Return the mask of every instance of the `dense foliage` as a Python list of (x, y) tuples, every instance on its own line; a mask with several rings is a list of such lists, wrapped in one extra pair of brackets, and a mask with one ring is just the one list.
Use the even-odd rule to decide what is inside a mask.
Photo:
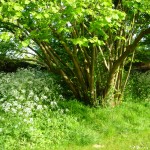
[[(2, 108), (3, 107), (6, 109), (4, 110), (9, 112), (9, 110), (13, 109), (15, 113), (21, 109), (21, 111), (26, 110), (27, 108), (28, 112), (25, 113), (31, 113), (29, 112), (34, 111), (37, 109), (42, 109), (41, 103), (42, 104), (46, 104), (48, 103), (50, 107), (57, 107), (57, 101), (63, 99), (62, 95), (59, 95), (61, 89), (59, 85), (55, 85), (55, 81), (50, 77), (49, 73), (44, 73), (40, 71), (33, 69), (28, 69), (30, 70), (25, 69), (21, 69), (14, 73), (7, 74), (3, 73), (0, 74), (0, 101), (3, 102)], [(28, 107), (33, 107), (30, 111)], [(40, 105), (38, 107), (37, 103), (38, 104)], [(14, 104), (9, 104), (12, 103)]]
[(56, 81), (51, 74), (46, 73), (33, 69), (21, 69), (14, 73), (0, 73), (0, 145), (0, 149), (15, 150), (25, 150), (29, 149), (40, 150), (42, 149), (47, 150), (51, 149), (58, 150), (71, 150), (69, 149), (77, 150), (90, 150), (98, 148), (105, 150), (124, 149), (124, 150), (135, 149), (144, 149), (146, 150), (150, 148), (149, 138), (150, 134), (149, 125), (149, 104), (146, 100), (140, 103), (134, 103), (130, 101), (127, 103), (123, 103), (121, 106), (113, 108), (90, 108), (76, 101), (68, 101), (63, 98), (61, 94), (61, 87), (55, 83)]
[(145, 101), (150, 102), (150, 83), (149, 85), (150, 81), (150, 71), (145, 72), (143, 73), (144, 72), (139, 72), (133, 71), (131, 76), (130, 77), (128, 85), (127, 85), (124, 97), (127, 101), (131, 100), (135, 102), (141, 102)]

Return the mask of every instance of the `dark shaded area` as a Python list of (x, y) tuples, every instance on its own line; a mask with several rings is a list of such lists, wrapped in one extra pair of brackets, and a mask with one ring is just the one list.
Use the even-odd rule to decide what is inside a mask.
[(5, 73), (10, 72), (16, 72), (18, 68), (29, 68), (27, 67), (33, 68), (37, 68), (38, 67), (42, 70), (46, 70), (46, 68), (44, 67), (42, 67), (36, 64), (31, 64), (31, 63), (16, 59), (12, 59), (1, 57), (0, 58), (0, 71), (7, 72)]
[(122, 0), (113, 0), (113, 3), (116, 10), (119, 6), (120, 5), (122, 4)]
[[(150, 43), (150, 36), (146, 36), (146, 38), (142, 39), (142, 40), (136, 50), (134, 60), (132, 64), (131, 73), (133, 73), (134, 75), (135, 72), (144, 73), (148, 71), (150, 71), (150, 47), (149, 49)], [(129, 63), (125, 65), (125, 70), (127, 71), (129, 68), (131, 62), (129, 62)], [(131, 59), (131, 54), (130, 57)]]
[(150, 70), (150, 62), (137, 62), (133, 63), (132, 71), (133, 70), (137, 70), (138, 71), (145, 72)]
[[(150, 62), (134, 62), (132, 65), (132, 69), (130, 70), (140, 72), (145, 72), (150, 70)], [(127, 64), (125, 67), (126, 72), (129, 68), (130, 64)]]

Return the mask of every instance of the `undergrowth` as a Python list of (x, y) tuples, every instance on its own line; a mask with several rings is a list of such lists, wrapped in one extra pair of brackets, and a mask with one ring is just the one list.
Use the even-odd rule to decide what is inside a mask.
[(14, 73), (8, 73), (10, 74), (0, 73), (0, 84), (0, 149), (5, 150), (55, 150), (63, 149), (70, 150), (82, 150), (102, 149), (106, 150), (139, 149), (149, 149), (150, 147), (149, 141), (150, 137), (150, 124), (149, 119), (150, 117), (149, 102), (145, 101), (140, 103), (130, 102), (126, 102), (114, 108), (91, 108), (80, 103), (75, 100), (65, 100), (61, 94), (62, 87), (59, 86), (51, 75), (47, 73), (43, 73), (35, 69), (21, 69)]

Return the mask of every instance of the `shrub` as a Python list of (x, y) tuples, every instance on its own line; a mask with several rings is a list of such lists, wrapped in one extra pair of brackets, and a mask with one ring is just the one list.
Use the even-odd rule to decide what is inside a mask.
[(125, 98), (126, 100), (131, 99), (135, 101), (150, 101), (150, 71), (148, 71), (143, 73), (141, 72), (133, 72), (135, 73), (131, 75), (126, 89), (125, 94)]
[(63, 96), (59, 93), (61, 93), (61, 89), (60, 85), (57, 85), (55, 80), (51, 77), (49, 73), (45, 72), (38, 71), (37, 69), (33, 69), (29, 68), (31, 69), (20, 69), (15, 73), (7, 73), (9, 74), (1, 73), (0, 76), (0, 101), (2, 104), (2, 109), (6, 112), (10, 111), (15, 113), (21, 110), (20, 114), (21, 113), (24, 112), (24, 114), (29, 115), (32, 111), (44, 109), (48, 106), (44, 105), (47, 104), (53, 109), (57, 108), (57, 102), (62, 99), (63, 99)]

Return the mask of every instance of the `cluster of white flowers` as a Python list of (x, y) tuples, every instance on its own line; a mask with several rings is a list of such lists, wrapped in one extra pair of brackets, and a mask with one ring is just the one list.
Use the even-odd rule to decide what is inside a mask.
[(16, 101), (11, 102), (13, 103), (7, 102), (5, 101), (1, 106), (2, 110), (4, 110), (6, 112), (10, 112), (14, 114), (18, 113), (20, 115), (28, 116), (32, 115), (33, 112), (36, 111), (46, 110), (48, 107), (45, 105), (39, 104), (35, 102), (31, 101), (27, 101), (24, 103), (20, 103)]
[(50, 104), (51, 108), (57, 108), (58, 106), (56, 101), (51, 101)]
[(45, 95), (41, 95), (41, 100), (47, 100), (47, 96)]
[(26, 116), (28, 116), (32, 113), (32, 109), (27, 107), (26, 108), (25, 107), (23, 111), (25, 115)]
[(8, 102), (4, 102), (1, 106), (4, 111), (6, 112), (10, 111), (12, 104)]
[(51, 78), (47, 72), (46, 74), (35, 69), (21, 69), (15, 73), (10, 73), (3, 75), (0, 72), (0, 105), (1, 103), (0, 108), (6, 112), (11, 113), (16, 115), (17, 114), (20, 116), (31, 117), (35, 111), (43, 111), (51, 108), (52, 109), (59, 109), (58, 105), (58, 101), (64, 99), (62, 95), (58, 93), (61, 89), (60, 85), (55, 84), (55, 80)]
[(36, 95), (34, 95), (33, 99), (36, 103), (37, 102), (41, 99)]
[(28, 94), (28, 99), (32, 98), (34, 95), (34, 94), (33, 90), (30, 90)]
[(33, 118), (28, 118), (30, 119), (24, 119), (23, 121), (28, 124), (33, 124), (34, 120)]
[(41, 105), (37, 105), (37, 110), (42, 110), (43, 108), (43, 106)]
[(59, 109), (61, 108), (58, 109), (59, 114), (65, 114), (63, 113), (67, 114), (65, 113), (69, 112), (69, 109), (65, 108), (67, 109), (61, 109), (63, 108)]

